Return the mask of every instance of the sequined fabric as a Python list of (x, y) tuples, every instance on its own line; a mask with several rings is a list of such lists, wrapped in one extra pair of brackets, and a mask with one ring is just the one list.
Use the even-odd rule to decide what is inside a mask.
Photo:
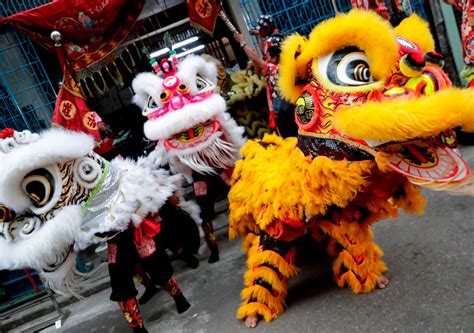
[(120, 191), (120, 187), (121, 171), (112, 164), (109, 164), (108, 172), (100, 188), (88, 205), (84, 217), (84, 223), (81, 228), (83, 230), (87, 232), (93, 231), (94, 232), (103, 232), (105, 227), (107, 224), (107, 220), (111, 219), (110, 212), (111, 208), (118, 204), (121, 200), (122, 195)]

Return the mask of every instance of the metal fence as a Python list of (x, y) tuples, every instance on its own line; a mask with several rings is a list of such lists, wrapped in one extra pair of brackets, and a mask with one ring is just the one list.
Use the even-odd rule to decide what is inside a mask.
[[(8, 27), (4, 27), (0, 32), (0, 129), (10, 127), (19, 130), (27, 129), (37, 131), (50, 126), (56, 98), (56, 93), (35, 48), (34, 44), (27, 36)], [(0, 5), (0, 17), (5, 17), (15, 13), (42, 5), (52, 1), (48, 0), (32, 0), (28, 1), (12, 0), (1, 0)]]
[[(279, 28), (282, 33), (287, 34), (297, 32), (304, 35), (308, 34), (317, 23), (321, 21), (334, 16), (335, 14), (334, 5), (340, 13), (348, 11), (352, 8), (349, 0), (253, 0), (239, 0), (243, 15), (247, 25), (249, 28), (254, 27), (258, 18), (261, 14), (273, 15), (275, 26)], [(422, 17), (426, 18), (424, 7), (425, 0), (412, 0), (411, 4), (413, 11), (417, 12)]]

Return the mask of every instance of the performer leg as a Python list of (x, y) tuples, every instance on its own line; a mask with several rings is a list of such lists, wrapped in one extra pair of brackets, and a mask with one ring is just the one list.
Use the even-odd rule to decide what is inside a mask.
[(152, 239), (145, 236), (140, 244), (136, 244), (139, 254), (142, 259), (143, 266), (153, 282), (153, 283), (158, 285), (168, 292), (175, 301), (178, 313), (184, 313), (190, 306), (179, 287), (173, 276), (173, 270), (168, 255), (163, 247), (164, 243), (160, 238), (160, 234), (159, 234)]
[(130, 327), (136, 332), (147, 332), (144, 326), (143, 320), (141, 316), (139, 307), (135, 297), (137, 293), (133, 280), (133, 256), (130, 254), (135, 252), (132, 239), (129, 231), (124, 231), (108, 241), (108, 266), (112, 291), (110, 299), (117, 302), (125, 317)]
[(213, 263), (218, 261), (219, 259), (219, 252), (217, 239), (215, 234), (214, 232), (213, 223), (212, 219), (207, 221), (203, 221), (201, 226), (204, 232), (205, 240), (210, 250), (210, 255), (208, 261), (209, 263)]
[(238, 309), (237, 316), (240, 319), (245, 319), (245, 323), (247, 327), (255, 327), (258, 322), (258, 317), (262, 316), (267, 322), (278, 317), (283, 312), (285, 299), (287, 295), (287, 279), (296, 275), (297, 270), (294, 265), (295, 249), (291, 242), (277, 240), (271, 237), (266, 233), (262, 231), (261, 235), (256, 237), (253, 241), (252, 245), (248, 251), (248, 258), (247, 262), (248, 270), (244, 276), (244, 280), (246, 287), (241, 294), (244, 300)]
[(159, 290), (152, 281), (148, 274), (145, 271), (141, 264), (142, 263), (137, 262), (135, 265), (135, 275), (134, 275), (138, 282), (140, 282), (145, 288), (145, 290), (143, 294), (139, 299), (139, 304), (146, 304)]
[(165, 241), (165, 247), (172, 251), (175, 256), (184, 262), (193, 269), (199, 267), (199, 260), (193, 255), (199, 250), (200, 240), (199, 231), (195, 222), (189, 214), (185, 212), (178, 206), (179, 202), (179, 198), (173, 196), (174, 203), (170, 200), (160, 209), (161, 225), (160, 237), (161, 241)]
[(134, 297), (124, 301), (119, 301), (117, 302), (125, 317), (129, 325), (133, 330), (134, 333), (144, 333), (149, 332), (145, 328), (143, 322), (140, 312), (139, 306), (135, 297)]
[(186, 311), (191, 306), (187, 300), (184, 296), (178, 284), (173, 276), (163, 285), (160, 286), (169, 293), (169, 294), (175, 301), (178, 313), (182, 313)]
[(370, 225), (374, 220), (373, 213), (359, 209), (355, 209), (350, 207), (342, 211), (338, 211), (332, 220), (321, 223), (321, 229), (325, 231), (331, 238), (329, 251), (331, 255), (336, 255), (336, 259), (333, 264), (333, 271), (335, 280), (339, 287), (343, 287), (347, 285), (352, 289), (354, 293), (367, 293), (373, 290), (377, 286), (384, 289), (388, 283), (388, 279), (382, 274), (388, 270), (381, 258), (383, 254), (382, 250), (372, 241), (373, 234), (370, 229)]
[(206, 178), (202, 178), (202, 176), (195, 175), (193, 176), (195, 180), (194, 185), (195, 198), (197, 203), (201, 209), (201, 217), (203, 221), (201, 226), (203, 230), (205, 236), (205, 240), (211, 252), (208, 262), (211, 263), (217, 262), (219, 259), (219, 253), (217, 239), (214, 233), (213, 220), (215, 216), (214, 201), (209, 188), (208, 187), (209, 182), (206, 181)]

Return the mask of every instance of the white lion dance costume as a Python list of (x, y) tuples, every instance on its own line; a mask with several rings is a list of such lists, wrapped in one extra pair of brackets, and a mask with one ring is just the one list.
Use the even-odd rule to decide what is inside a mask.
[(382, 259), (383, 252), (372, 240), (371, 225), (378, 220), (397, 216), (399, 210), (421, 213), (424, 202), (419, 185), (438, 190), (459, 188), (469, 180), (469, 170), (462, 158), (446, 144), (451, 138), (439, 134), (457, 126), (463, 126), (465, 130), (474, 130), (474, 91), (454, 89), (442, 69), (442, 58), (434, 52), (434, 43), (427, 24), (416, 16), (409, 17), (395, 28), (373, 12), (354, 10), (317, 25), (307, 39), (298, 35), (289, 37), (283, 44), (280, 66), (280, 86), (282, 93), (296, 105), (295, 119), (299, 128), (298, 137), (285, 139), (269, 134), (261, 141), (250, 141), (241, 149), (244, 159), (236, 163), (229, 195), (230, 209), (230, 237), (246, 236), (243, 246), (248, 255), (248, 269), (244, 277), (246, 287), (242, 292), (243, 302), (238, 311), (238, 319), (246, 319), (247, 326), (254, 327), (261, 315), (267, 322), (282, 314), (287, 293), (287, 280), (296, 274), (294, 240), (307, 233), (318, 240), (328, 239), (327, 251), (334, 259), (332, 267), (337, 286), (348, 286), (356, 293), (369, 292), (377, 286), (384, 287), (388, 281), (383, 275), (387, 269)]
[(108, 239), (108, 261), (112, 290), (111, 299), (118, 302), (134, 332), (146, 332), (135, 297), (137, 293), (133, 281), (133, 265), (139, 259), (154, 284), (162, 286), (175, 299), (178, 312), (186, 311), (189, 306), (172, 275), (174, 273), (164, 248), (172, 248), (170, 230), (176, 229), (173, 225), (180, 225), (178, 229), (191, 226), (195, 229), (185, 241), (192, 246), (182, 250), (186, 253), (195, 252), (199, 246), (199, 232), (192, 218), (199, 220), (199, 207), (180, 198), (180, 176), (170, 176), (169, 172), (155, 167), (143, 159), (136, 162), (117, 159), (110, 163), (92, 152), (94, 145), (93, 139), (85, 134), (54, 129), (43, 132), (39, 135), (7, 129), (0, 132), (0, 269), (20, 269), (26, 266), (38, 270), (52, 288), (61, 292), (73, 291), (77, 286), (79, 274), (75, 267), (77, 250), (84, 248), (98, 236)]
[(176, 58), (172, 57), (163, 60), (159, 66), (155, 61), (153, 66), (157, 74), (149, 73), (141, 73), (134, 79), (132, 86), (135, 92), (134, 101), (141, 108), (148, 119), (144, 126), (144, 133), (149, 140), (157, 141), (156, 149), (151, 156), (161, 164), (169, 164), (172, 173), (182, 173), (193, 183), (196, 200), (201, 209), (202, 226), (211, 254), (209, 258), (211, 264), (219, 259), (217, 242), (213, 231), (214, 207), (215, 196), (218, 189), (228, 186), (234, 163), (240, 157), (239, 150), (243, 143), (243, 128), (239, 127), (226, 111), (226, 104), (223, 98), (215, 92), (217, 79), (216, 65), (197, 56), (189, 56), (179, 64)]

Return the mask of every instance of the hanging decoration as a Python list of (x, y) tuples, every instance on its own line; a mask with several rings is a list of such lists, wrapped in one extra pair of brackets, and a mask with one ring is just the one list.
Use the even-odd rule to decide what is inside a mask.
[(217, 1), (211, 0), (187, 0), (187, 4), (191, 25), (203, 31), (212, 36), (214, 32), (217, 19), (221, 10), (219, 5)]
[(114, 51), (127, 37), (132, 29), (144, 5), (145, 0), (56, 0), (50, 3), (0, 19), (0, 27), (7, 23), (26, 33), (35, 41), (50, 51), (56, 53), (64, 74), (63, 81), (57, 99), (53, 117), (53, 125), (66, 128), (85, 132), (93, 136), (100, 143), (101, 138), (96, 125), (85, 102), (86, 98), (80, 86), (77, 73), (88, 68), (102, 61), (110, 62), (115, 56)]
[(222, 8), (222, 5), (216, 1), (212, 0), (187, 0), (187, 4), (191, 25), (203, 31), (211, 36), (213, 36), (217, 19), (219, 17), (229, 29), (233, 34), (240, 33), (238, 31), (229, 19)]

